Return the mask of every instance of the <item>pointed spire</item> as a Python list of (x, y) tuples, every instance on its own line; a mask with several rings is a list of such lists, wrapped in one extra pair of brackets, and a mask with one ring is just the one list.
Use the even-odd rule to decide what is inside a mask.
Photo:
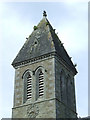
[(43, 11), (43, 17), (47, 17), (46, 11)]
[[(58, 55), (59, 57), (60, 55), (60, 59), (64, 61), (66, 63), (67, 67), (71, 67), (71, 68), (75, 74), (77, 73), (76, 69), (72, 62), (63, 45), (59, 39), (59, 38), (55, 32), (54, 32), (53, 28), (49, 22), (46, 17), (47, 16), (46, 11), (43, 11), (43, 15), (44, 19), (43, 18), (37, 26), (34, 26), (34, 30), (31, 35), (30, 34), (26, 41), (24, 45), (21, 49), (20, 51), (14, 60), (12, 64), (15, 68), (16, 67), (20, 65), (25, 63), (25, 64), (31, 61), (31, 63), (33, 58), (33, 61), (35, 57), (35, 61), (39, 56), (42, 56), (48, 54), (54, 53)], [(39, 45), (38, 43), (39, 41)]]

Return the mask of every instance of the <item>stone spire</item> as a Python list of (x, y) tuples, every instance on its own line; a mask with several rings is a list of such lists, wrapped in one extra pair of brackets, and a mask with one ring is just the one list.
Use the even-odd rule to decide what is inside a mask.
[[(16, 57), (14, 60), (12, 64), (14, 66), (19, 66), (17, 65), (21, 64), (25, 62), (28, 62), (30, 60), (38, 57), (47, 54), (54, 52), (58, 54), (63, 61), (64, 59), (64, 61), (67, 65), (67, 66), (69, 65), (76, 75), (77, 72), (76, 69), (71, 60), (64, 47), (59, 38), (55, 32), (55, 31), (48, 20), (46, 19), (42, 19), (39, 23), (35, 28), (32, 34), (30, 35), (29, 36), (27, 40)], [(46, 11), (43, 11), (43, 17), (46, 18), (47, 14), (46, 15)]]

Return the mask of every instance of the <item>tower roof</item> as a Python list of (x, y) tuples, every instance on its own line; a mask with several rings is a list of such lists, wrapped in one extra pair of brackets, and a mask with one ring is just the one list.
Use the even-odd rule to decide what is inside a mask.
[(76, 69), (72, 62), (63, 45), (55, 32), (55, 28), (54, 30), (53, 28), (46, 17), (47, 15), (45, 11), (43, 13), (43, 18), (37, 26), (34, 26), (34, 29), (30, 36), (28, 37), (25, 43), (17, 55), (12, 64), (14, 66), (18, 65), (17, 64), (17, 63), (21, 63), (25, 61), (29, 60), (33, 58), (36, 58), (45, 54), (48, 54), (53, 52), (55, 53), (73, 70), (75, 74), (77, 73)]

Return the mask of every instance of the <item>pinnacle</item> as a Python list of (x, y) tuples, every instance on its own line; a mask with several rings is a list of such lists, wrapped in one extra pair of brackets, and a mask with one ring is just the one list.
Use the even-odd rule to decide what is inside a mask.
[(46, 11), (43, 11), (43, 17), (47, 17)]

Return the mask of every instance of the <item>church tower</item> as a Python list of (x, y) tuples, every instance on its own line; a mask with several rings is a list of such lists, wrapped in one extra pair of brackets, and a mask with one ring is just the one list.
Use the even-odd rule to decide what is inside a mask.
[(55, 32), (55, 30), (48, 21), (46, 12), (44, 10), (43, 14), (43, 18), (37, 26), (34, 26), (34, 29), (30, 36), (27, 39), (25, 43), (17, 55), (12, 64), (15, 69), (15, 75), (14, 96), (14, 104), (12, 110), (12, 118), (77, 118), (76, 107), (75, 92), (74, 77), (77, 73), (75, 66), (72, 62), (62, 43)]

